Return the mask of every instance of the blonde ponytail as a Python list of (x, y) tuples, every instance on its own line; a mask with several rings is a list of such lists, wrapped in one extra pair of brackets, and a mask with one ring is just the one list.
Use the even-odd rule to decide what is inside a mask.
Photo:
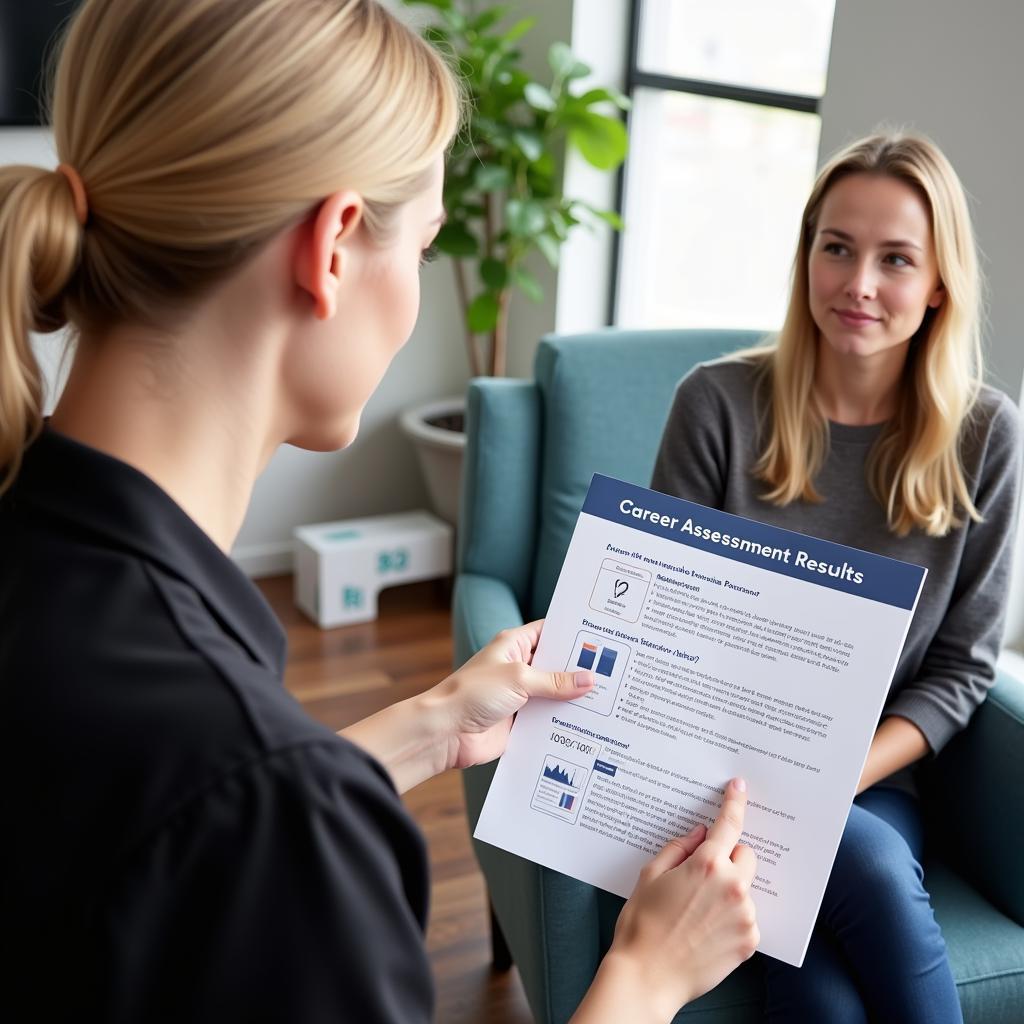
[(65, 325), (58, 301), (76, 268), (80, 253), (82, 228), (76, 216), (72, 193), (63, 175), (31, 166), (15, 165), (0, 168), (0, 495), (10, 486), (19, 468), (24, 447), (38, 434), (42, 421), (44, 391), (41, 373), (30, 343), (30, 331), (50, 332)]

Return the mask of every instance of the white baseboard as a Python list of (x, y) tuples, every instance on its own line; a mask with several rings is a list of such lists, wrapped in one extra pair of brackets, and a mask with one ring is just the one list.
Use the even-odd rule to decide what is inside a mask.
[(232, 558), (245, 574), (252, 578), (260, 578), (290, 573), (293, 569), (293, 548), (290, 540), (266, 544), (243, 546), (232, 551)]

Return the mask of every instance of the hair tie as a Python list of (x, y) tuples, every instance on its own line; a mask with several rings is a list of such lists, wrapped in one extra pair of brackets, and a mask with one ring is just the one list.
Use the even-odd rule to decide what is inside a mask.
[(86, 223), (88, 218), (88, 205), (86, 191), (80, 175), (70, 164), (61, 163), (56, 167), (56, 172), (61, 174), (67, 179), (72, 193), (75, 213), (78, 221), (83, 227)]

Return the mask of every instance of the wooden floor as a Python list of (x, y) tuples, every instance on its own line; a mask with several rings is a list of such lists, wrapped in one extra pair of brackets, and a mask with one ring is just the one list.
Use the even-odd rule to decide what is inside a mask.
[[(383, 592), (377, 622), (322, 631), (297, 611), (292, 600), (292, 578), (284, 575), (257, 583), (287, 629), (290, 654), (284, 682), (312, 715), (335, 731), (393, 702), (411, 696), (441, 680), (450, 670), (452, 653), (448, 587), (442, 584), (416, 584)], [(532, 1019), (515, 969), (501, 974), (491, 971), (485, 887), (471, 849), (459, 774), (450, 771), (406, 793), (404, 799), (426, 836), (430, 852), (432, 879), (432, 907), (427, 942), (437, 984), (437, 1021), (441, 1024), (531, 1024)]]

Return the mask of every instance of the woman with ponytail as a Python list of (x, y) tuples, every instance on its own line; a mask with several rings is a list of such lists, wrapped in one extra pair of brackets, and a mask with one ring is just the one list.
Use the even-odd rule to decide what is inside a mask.
[(763, 347), (698, 367), (679, 385), (654, 472), (652, 487), (730, 512), (928, 567), (928, 575), (861, 778), (803, 968), (766, 961), (767, 1020), (858, 1022), (876, 1020), (941, 1024), (962, 1019), (954, 981), (920, 866), (923, 836), (911, 765), (936, 755), (968, 721), (993, 682), (1008, 589), (1020, 481), (1021, 435), (1017, 409), (1003, 393), (981, 383), (980, 284), (973, 234), (963, 188), (944, 154), (923, 136), (877, 134), (854, 143), (829, 160), (817, 179), (803, 214), (787, 316), (777, 339)]
[[(353, 442), (364, 406), (416, 320), (419, 263), (442, 222), (443, 154), (460, 122), (460, 90), (440, 57), (373, 0), (85, 0), (64, 35), (49, 103), (59, 168), (0, 167), (0, 814), (0, 972), (4, 1018), (14, 1021), (424, 1023), (432, 1018), (432, 986), (423, 941), (428, 891), (424, 842), (397, 794), (438, 772), (493, 760), (503, 750), (513, 714), (532, 696), (570, 700), (594, 685), (591, 673), (546, 673), (529, 665), (541, 624), (505, 632), (440, 684), (336, 735), (311, 720), (283, 688), (285, 636), (260, 594), (228, 558), (257, 476), (280, 443), (327, 451)], [(671, 843), (646, 869), (577, 1021), (664, 1021), (752, 953), (758, 938), (748, 891), (755, 859), (739, 842), (745, 793), (729, 787), (717, 824)], [(75, 350), (67, 384), (48, 421), (30, 335), (69, 326)]]

